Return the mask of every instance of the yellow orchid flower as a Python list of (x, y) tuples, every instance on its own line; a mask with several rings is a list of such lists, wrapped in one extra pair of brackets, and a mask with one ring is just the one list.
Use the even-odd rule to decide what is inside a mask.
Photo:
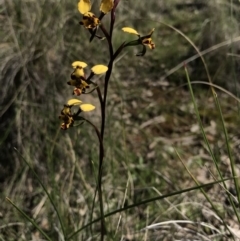
[[(78, 4), (78, 8), (79, 12), (83, 15), (83, 18), (81, 22), (80, 20), (80, 24), (84, 26), (85, 28), (90, 29), (95, 29), (100, 24), (100, 20), (94, 13), (90, 12), (91, 8), (91, 1), (89, 0), (80, 0)], [(112, 0), (102, 0), (100, 6), (100, 11), (104, 14), (106, 14), (112, 10), (114, 5), (114, 1)]]
[(76, 61), (72, 63), (72, 66), (74, 69), (73, 73), (71, 75), (71, 80), (68, 81), (67, 84), (75, 87), (73, 91), (73, 94), (77, 96), (82, 95), (80, 94), (85, 93), (86, 89), (90, 87), (91, 82), (90, 79), (95, 75), (101, 74), (105, 73), (108, 69), (108, 67), (104, 65), (96, 65), (91, 68), (92, 72), (88, 78), (86, 79), (83, 68), (87, 67), (87, 64), (84, 62), (80, 61)]
[(61, 125), (61, 129), (65, 130), (72, 126), (73, 126), (74, 122), (73, 115), (71, 113), (71, 107), (68, 105), (64, 105), (64, 107), (62, 111), (61, 112), (61, 116), (60, 114), (59, 119), (60, 119), (64, 122)]
[(140, 38), (142, 42), (142, 44), (147, 45), (150, 49), (154, 49), (155, 48), (155, 44), (153, 42), (151, 37), (155, 29), (153, 28), (149, 33), (148, 35), (141, 37)]
[[(60, 119), (63, 121), (61, 125), (61, 129), (65, 130), (68, 129), (73, 126), (75, 120), (78, 120), (82, 118), (77, 116), (82, 112), (86, 112), (91, 111), (95, 109), (95, 106), (91, 104), (82, 104), (82, 101), (77, 99), (70, 99), (64, 107), (61, 112), (61, 116), (60, 114), (59, 118)], [(71, 112), (71, 108), (74, 106), (79, 106), (79, 110), (77, 113), (73, 114)]]
[(141, 44), (142, 46), (143, 44), (143, 49), (141, 53), (137, 54), (137, 56), (143, 56), (146, 52), (146, 47), (144, 46), (148, 46), (150, 49), (154, 49), (155, 47), (155, 46), (154, 42), (153, 42), (151, 37), (155, 29), (154, 28), (149, 32), (150, 33), (141, 37), (139, 33), (134, 29), (129, 27), (125, 27), (121, 29), (123, 30), (123, 31), (128, 33), (133, 34), (138, 36), (138, 40), (132, 41), (124, 45), (126, 46), (124, 47), (128, 46), (132, 46)]
[(94, 13), (90, 12), (87, 12), (83, 14), (83, 18), (82, 21), (79, 22), (81, 26), (82, 24), (85, 28), (89, 29), (93, 29), (97, 27), (100, 23), (100, 20), (96, 17)]
[(72, 66), (74, 70), (72, 74), (71, 75), (71, 79), (75, 80), (81, 78), (85, 79), (85, 76), (83, 68), (84, 68), (88, 65), (84, 62), (78, 61), (76, 61), (72, 63)]
[(72, 63), (72, 66), (74, 69), (73, 73), (71, 75), (71, 80), (66, 83), (69, 85), (75, 86), (73, 93), (74, 94), (78, 96), (85, 92), (86, 88), (89, 88), (89, 84), (86, 81), (84, 72), (83, 68), (84, 68), (88, 65), (84, 62), (80, 61), (76, 61)]

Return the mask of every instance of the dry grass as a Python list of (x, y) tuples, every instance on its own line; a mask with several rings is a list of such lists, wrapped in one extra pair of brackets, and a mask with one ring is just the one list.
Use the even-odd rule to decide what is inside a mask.
[[(107, 46), (99, 47), (98, 41), (88, 44), (88, 34), (78, 24), (80, 16), (76, 8), (76, 1), (15, 1), (8, 0), (0, 2), (0, 74), (1, 87), (0, 92), (1, 115), (0, 178), (1, 201), (0, 214), (0, 240), (43, 240), (39, 232), (28, 222), (5, 200), (6, 195), (25, 212), (54, 240), (64, 240), (58, 218), (45, 193), (14, 147), (21, 153), (34, 169), (50, 194), (61, 216), (65, 232), (69, 234), (85, 225), (99, 216), (97, 201), (91, 218), (92, 203), (96, 184), (98, 160), (98, 144), (93, 130), (87, 125), (64, 132), (60, 131), (58, 116), (66, 99), (71, 97), (71, 88), (66, 85), (71, 72), (70, 64), (77, 59), (86, 61), (90, 66), (99, 63), (106, 64)], [(149, 2), (147, 13), (145, 4), (122, 0), (119, 6), (114, 41), (116, 47), (122, 41), (123, 35), (118, 29), (125, 26), (132, 26), (145, 33), (155, 26), (154, 41), (158, 47), (153, 51), (148, 51), (144, 58), (138, 58), (133, 55), (138, 52), (137, 48), (129, 48), (115, 64), (109, 92), (107, 125), (105, 142), (106, 150), (103, 180), (105, 213), (159, 195), (166, 194), (195, 185), (176, 155), (175, 148), (194, 176), (202, 183), (211, 182), (218, 175), (203, 141), (186, 83), (186, 79), (183, 69), (175, 70), (174, 67), (196, 54), (193, 49), (186, 40), (173, 31), (158, 22), (163, 21), (174, 26), (191, 38), (201, 51), (212, 48), (205, 56), (214, 83), (228, 89), (231, 93), (238, 95), (238, 85), (239, 53), (238, 40), (234, 44), (213, 48), (218, 44), (238, 37), (239, 1), (229, 4), (224, 1), (200, 1), (184, 3), (178, 0), (172, 0), (165, 3)], [(230, 240), (230, 236), (219, 217), (213, 210), (200, 191), (193, 191), (136, 207), (111, 216), (106, 219), (108, 230), (107, 240)], [(232, 176), (223, 132), (219, 115), (208, 87), (194, 84), (196, 98), (207, 136), (225, 178)], [(238, 103), (229, 95), (217, 89), (229, 135), (237, 170), (239, 170), (239, 153)], [(219, 209), (226, 223), (238, 237), (238, 222), (227, 200), (226, 190), (220, 185), (214, 185), (206, 190)], [(198, 58), (188, 63), (191, 80), (207, 81), (203, 66)], [(96, 223), (78, 234), (71, 240), (98, 240), (100, 224)], [(99, 120), (99, 109), (89, 117), (97, 124)], [(97, 105), (96, 95), (82, 97)], [(233, 183), (229, 182), (229, 190), (234, 189)]]

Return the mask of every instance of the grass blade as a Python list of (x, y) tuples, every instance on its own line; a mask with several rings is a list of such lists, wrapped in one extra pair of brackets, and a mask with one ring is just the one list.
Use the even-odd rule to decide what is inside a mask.
[[(130, 209), (146, 204), (159, 200), (163, 200), (163, 199), (181, 194), (186, 193), (191, 191), (196, 190), (203, 188), (209, 187), (209, 186), (224, 182), (228, 180), (230, 180), (233, 178), (227, 178), (225, 179), (216, 181), (205, 184), (200, 185), (192, 187), (185, 189), (180, 190), (172, 193), (148, 199), (142, 201), (113, 211), (109, 213), (104, 215), (104, 218), (108, 217), (113, 215)], [(102, 218), (100, 217), (85, 225), (73, 233), (69, 235), (70, 236), (66, 238), (66, 240), (70, 240), (72, 238), (81, 231), (95, 223), (99, 222)]]
[(17, 209), (18, 212), (22, 214), (20, 215), (22, 215), (37, 229), (48, 241), (52, 241), (50, 237), (34, 222), (28, 215), (19, 208), (7, 197), (6, 196), (6, 200), (11, 203), (12, 206), (16, 209)]
[(34, 175), (37, 179), (37, 180), (41, 186), (48, 197), (56, 213), (62, 230), (64, 237), (66, 237), (66, 236), (63, 223), (61, 219), (60, 215), (54, 202), (50, 194), (47, 190), (46, 188), (35, 171), (34, 170), (24, 157), (20, 154), (16, 148), (15, 149), (26, 164), (30, 169)]

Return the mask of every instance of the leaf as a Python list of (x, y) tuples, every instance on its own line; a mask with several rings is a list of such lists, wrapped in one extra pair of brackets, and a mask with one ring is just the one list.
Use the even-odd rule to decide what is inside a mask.
[(122, 31), (129, 33), (134, 34), (139, 36), (140, 34), (134, 29), (129, 27), (125, 27), (121, 29), (124, 30)]
[(78, 9), (81, 14), (85, 14), (85, 13), (90, 11), (91, 7), (91, 3), (90, 0), (80, 0), (78, 4)]
[(72, 66), (75, 70), (75, 68), (80, 67), (84, 68), (88, 65), (84, 62), (78, 61), (76, 61), (72, 63)]
[(100, 11), (104, 13), (105, 14), (109, 12), (113, 9), (114, 3), (114, 1), (112, 0), (102, 0), (100, 6)]
[(108, 69), (108, 67), (104, 65), (95, 65), (95, 66), (91, 68), (93, 69), (91, 69), (93, 73), (97, 75), (97, 74), (101, 74), (105, 73)]
[(85, 112), (91, 111), (95, 109), (95, 106), (94, 106), (90, 104), (82, 104), (81, 106), (80, 104), (80, 109)]
[(82, 103), (83, 102), (77, 99), (70, 99), (69, 101), (68, 99), (67, 105), (71, 106), (76, 105), (78, 105)]

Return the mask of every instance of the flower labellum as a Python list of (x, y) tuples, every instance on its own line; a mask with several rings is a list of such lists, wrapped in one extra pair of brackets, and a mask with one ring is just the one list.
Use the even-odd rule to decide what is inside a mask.
[(148, 35), (144, 36), (140, 38), (142, 42), (142, 44), (147, 45), (150, 49), (154, 49), (155, 47), (155, 45), (152, 41), (151, 37), (155, 29), (153, 28)]
[(61, 129), (65, 130), (72, 126), (73, 126), (74, 122), (73, 115), (72, 117), (71, 111), (71, 107), (68, 105), (64, 105), (64, 107), (62, 111), (61, 112), (61, 116), (60, 114), (59, 119), (60, 119), (64, 122), (61, 125)]
[(84, 13), (82, 21), (79, 22), (81, 26), (82, 24), (85, 28), (90, 29), (94, 29), (100, 24), (100, 20), (91, 12), (87, 12), (85, 13)]
[(146, 51), (146, 47), (147, 45), (150, 49), (154, 49), (155, 47), (155, 46), (154, 42), (153, 42), (151, 37), (154, 31), (154, 28), (151, 30), (149, 34), (141, 37), (139, 33), (134, 29), (129, 27), (126, 27), (122, 28), (123, 31), (131, 34), (138, 35), (138, 39), (136, 40), (131, 41), (125, 44), (124, 47), (130, 46), (141, 45), (143, 46), (142, 52), (138, 53), (137, 56), (141, 56), (145, 55)]

